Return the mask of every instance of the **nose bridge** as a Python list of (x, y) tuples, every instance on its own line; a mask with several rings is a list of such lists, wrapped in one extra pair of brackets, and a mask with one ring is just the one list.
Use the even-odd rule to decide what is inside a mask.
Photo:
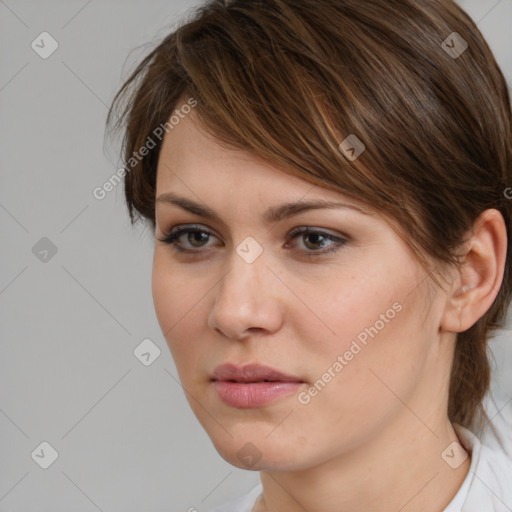
[(247, 329), (258, 328), (271, 331), (276, 328), (280, 322), (279, 318), (280, 312), (275, 295), (276, 286), (275, 277), (267, 267), (267, 260), (262, 249), (258, 249), (252, 240), (245, 240), (233, 250), (228, 263), (229, 269), (220, 282), (215, 292), (215, 298), (209, 318), (209, 324), (211, 328), (217, 328), (230, 337), (241, 337)]
[(241, 304), (249, 305), (260, 299), (265, 299), (264, 291), (269, 291), (269, 284), (267, 281), (270, 273), (266, 266), (266, 259), (261, 252), (260, 256), (255, 257), (251, 250), (244, 252), (244, 248), (247, 249), (242, 243), (231, 253), (228, 265), (230, 270), (221, 281), (216, 297), (217, 304), (221, 301), (227, 303), (233, 302)]

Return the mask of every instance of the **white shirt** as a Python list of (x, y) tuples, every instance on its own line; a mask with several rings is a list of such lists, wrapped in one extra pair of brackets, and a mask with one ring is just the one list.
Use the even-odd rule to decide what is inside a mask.
[[(512, 423), (495, 424), (505, 445), (503, 450), (496, 442), (496, 438), (489, 436), (488, 442), (484, 439), (484, 444), (469, 430), (459, 425), (453, 424), (459, 440), (471, 457), (471, 461), (469, 471), (457, 493), (443, 512), (512, 512)], [(228, 503), (211, 511), (213, 512), (251, 512), (259, 496), (262, 492), (262, 486), (260, 482), (247, 493)]]

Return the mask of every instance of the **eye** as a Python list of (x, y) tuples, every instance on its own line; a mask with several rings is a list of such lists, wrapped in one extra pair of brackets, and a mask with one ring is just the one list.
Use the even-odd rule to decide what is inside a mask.
[[(306, 248), (303, 255), (307, 257), (311, 257), (320, 256), (338, 251), (341, 247), (347, 243), (347, 239), (333, 235), (313, 227), (299, 227), (292, 231), (289, 235), (291, 239), (298, 239), (303, 241)], [(328, 241), (333, 242), (329, 245), (325, 245)]]
[[(205, 246), (204, 242), (208, 242), (208, 237), (213, 236), (209, 231), (200, 228), (200, 226), (194, 225), (190, 226), (181, 226), (164, 235), (164, 237), (158, 240), (168, 245), (172, 245), (174, 249), (180, 252), (198, 252), (193, 249), (199, 249)], [(180, 240), (183, 236), (190, 246), (183, 248), (184, 244)], [(188, 235), (185, 238), (184, 235)]]
[[(328, 253), (334, 253), (347, 243), (347, 239), (340, 237), (334, 235), (312, 227), (300, 227), (293, 230), (288, 236), (288, 240), (284, 247), (288, 248), (290, 240), (298, 239), (303, 241), (304, 248), (299, 249), (301, 256), (310, 257), (319, 257)], [(212, 233), (198, 225), (185, 225), (173, 229), (158, 240), (168, 245), (172, 245), (173, 249), (179, 252), (186, 253), (200, 253), (202, 248), (206, 247), (210, 237), (215, 237)], [(327, 246), (327, 242), (332, 242), (328, 245)]]

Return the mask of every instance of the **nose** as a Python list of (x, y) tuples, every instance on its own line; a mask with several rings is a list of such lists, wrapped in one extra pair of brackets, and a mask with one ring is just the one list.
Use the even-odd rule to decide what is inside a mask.
[(283, 321), (283, 301), (280, 294), (284, 293), (282, 284), (272, 271), (268, 267), (263, 253), (253, 263), (248, 263), (234, 251), (229, 262), (229, 270), (219, 282), (215, 291), (215, 299), (208, 320), (208, 327), (225, 336), (240, 341), (250, 336), (270, 334), (279, 330)]

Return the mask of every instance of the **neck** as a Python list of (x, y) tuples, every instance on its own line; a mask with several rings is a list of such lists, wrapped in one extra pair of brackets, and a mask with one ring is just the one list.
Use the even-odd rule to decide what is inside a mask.
[(278, 512), (284, 510), (291, 512), (357, 512), (361, 511), (376, 512), (384, 510), (438, 512), (444, 509), (456, 494), (469, 470), (470, 462), (469, 456), (456, 470), (449, 466), (441, 456), (449, 444), (458, 440), (455, 430), (447, 418), (442, 418), (427, 426), (406, 408), (400, 420), (400, 429), (395, 423), (382, 431), (370, 441), (363, 444), (349, 453), (344, 453), (314, 467), (299, 471), (287, 472), (262, 471), (260, 475), (263, 491), (252, 512)]

